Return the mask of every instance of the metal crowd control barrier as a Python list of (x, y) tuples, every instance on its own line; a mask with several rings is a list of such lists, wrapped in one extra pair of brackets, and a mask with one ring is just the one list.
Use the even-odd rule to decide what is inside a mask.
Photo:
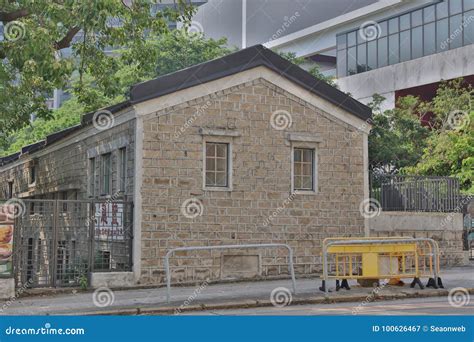
[(282, 247), (288, 249), (289, 261), (289, 270), (292, 280), (293, 294), (296, 294), (296, 284), (294, 268), (293, 259), (293, 250), (289, 245), (285, 244), (258, 244), (236, 245), (229, 245), (209, 246), (187, 247), (180, 247), (169, 250), (166, 255), (164, 260), (167, 283), (167, 300), (168, 304), (170, 301), (171, 279), (169, 262), (169, 258), (174, 252), (181, 251), (210, 250), (229, 249), (237, 249), (260, 248), (280, 248)]
[[(420, 288), (424, 288), (420, 280), (421, 276), (430, 276), (427, 287), (443, 287), (439, 272), (439, 248), (437, 242), (428, 238), (417, 238), (392, 237), (388, 238), (360, 238), (356, 239), (346, 238), (328, 238), (323, 241), (323, 281), (320, 289), (325, 292), (325, 296), (328, 297), (328, 278), (336, 278), (336, 291), (340, 288), (350, 289), (347, 279), (397, 279), (413, 277), (412, 287), (418, 284)], [(334, 255), (332, 267), (329, 268), (328, 258), (329, 254)], [(339, 279), (343, 280), (340, 286)]]

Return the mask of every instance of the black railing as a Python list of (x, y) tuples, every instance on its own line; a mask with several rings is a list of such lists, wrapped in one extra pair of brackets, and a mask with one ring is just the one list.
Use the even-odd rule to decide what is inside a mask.
[(447, 177), (411, 176), (380, 176), (376, 177), (371, 177), (371, 197), (379, 201), (382, 210), (387, 211), (410, 211), (433, 212), (460, 212), (462, 209), (459, 181), (455, 178)]

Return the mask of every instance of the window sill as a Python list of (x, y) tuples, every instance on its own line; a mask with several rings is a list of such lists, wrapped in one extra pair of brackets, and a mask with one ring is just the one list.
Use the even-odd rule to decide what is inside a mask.
[(318, 195), (319, 193), (317, 191), (313, 190), (294, 190), (291, 192), (297, 195)]
[(231, 192), (232, 190), (232, 188), (230, 187), (207, 187), (207, 186), (202, 189), (205, 191), (216, 191), (227, 192)]

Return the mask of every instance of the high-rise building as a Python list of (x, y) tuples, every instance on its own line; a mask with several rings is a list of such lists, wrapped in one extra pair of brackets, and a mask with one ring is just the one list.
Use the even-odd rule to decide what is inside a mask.
[(370, 102), (374, 93), (382, 95), (387, 99), (383, 107), (393, 108), (398, 98), (410, 94), (429, 99), (434, 95), (440, 81), (463, 77), (470, 83), (474, 83), (474, 64), (471, 59), (474, 54), (474, 0), (413, 1), (385, 0), (361, 8), (269, 42), (265, 46), (278, 51), (289, 51), (322, 65), (326, 74), (336, 76), (339, 88), (364, 103)]
[(236, 1), (210, 0), (200, 7), (194, 19), (203, 29), (205, 36), (214, 38), (227, 37), (231, 46), (243, 47), (260, 44), (279, 52), (292, 52), (308, 61), (303, 68), (317, 63), (324, 75), (335, 77), (339, 88), (364, 103), (370, 102), (374, 93), (382, 95), (388, 100), (382, 105), (386, 108), (394, 108), (397, 98), (410, 94), (429, 99), (434, 95), (440, 81), (463, 77), (470, 83), (474, 83), (474, 65), (471, 61), (474, 54), (474, 0), (381, 0), (377, 1), (323, 0), (289, 1), (241, 0)]

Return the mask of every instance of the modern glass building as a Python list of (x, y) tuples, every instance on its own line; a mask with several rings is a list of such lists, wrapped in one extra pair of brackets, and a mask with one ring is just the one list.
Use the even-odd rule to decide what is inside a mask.
[(291, 52), (312, 62), (318, 64), (325, 75), (334, 77), (341, 90), (351, 93), (353, 97), (364, 103), (370, 103), (374, 94), (379, 94), (387, 98), (383, 108), (394, 108), (398, 98), (407, 95), (416, 95), (428, 101), (435, 93), (440, 81), (462, 77), (469, 83), (474, 84), (474, 64), (472, 60), (474, 53), (474, 0), (383, 0), (343, 14), (338, 17), (270, 42), (266, 46), (281, 52)]
[(474, 43), (474, 0), (446, 0), (438, 3), (429, 5), (384, 19), (377, 22), (369, 22), (364, 26), (337, 35), (337, 76), (341, 77), (356, 74), (410, 60), (456, 48)]

